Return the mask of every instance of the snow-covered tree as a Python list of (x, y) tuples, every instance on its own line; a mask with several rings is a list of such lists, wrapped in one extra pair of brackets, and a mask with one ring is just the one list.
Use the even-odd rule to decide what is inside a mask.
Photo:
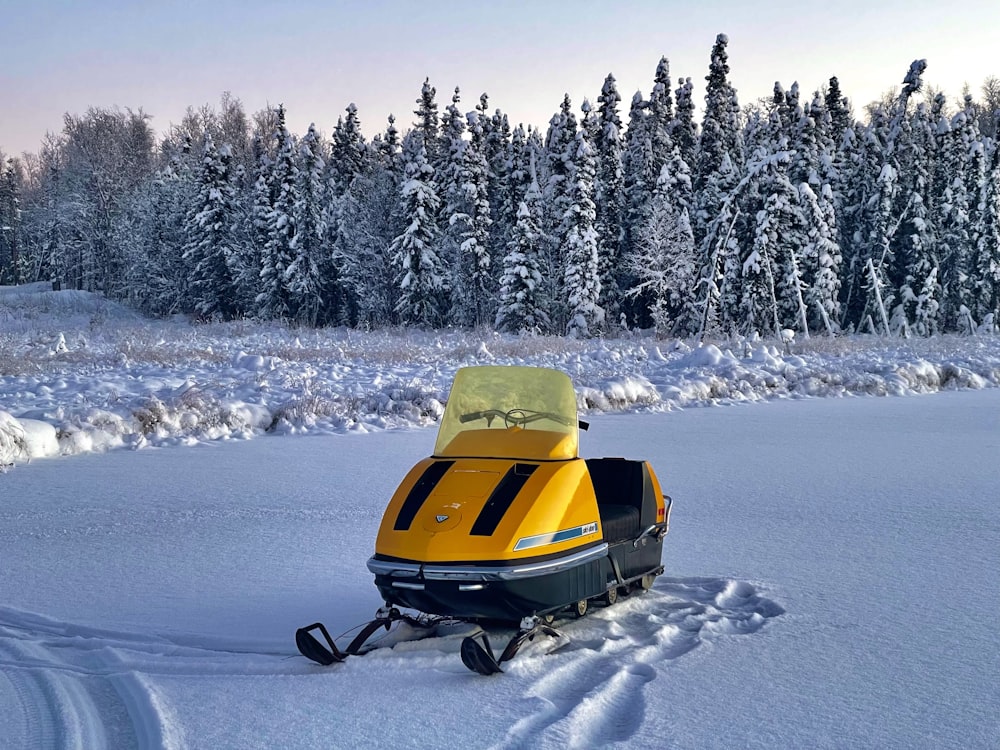
[(799, 202), (799, 194), (788, 179), (787, 170), (791, 158), (785, 139), (780, 139), (775, 154), (767, 154), (760, 148), (755, 156), (760, 162), (753, 167), (757, 172), (760, 183), (759, 194), (765, 196), (763, 205), (754, 215), (754, 238), (742, 263), (741, 306), (745, 333), (757, 332), (778, 335), (783, 328), (797, 329), (808, 335), (807, 314), (803, 292), (802, 260), (808, 246), (807, 223)]
[(401, 153), (401, 145), (398, 130), (395, 125), (395, 115), (389, 114), (387, 120), (387, 125), (384, 133), (375, 137), (372, 150), (380, 167), (394, 173), (401, 173), (400, 159)]
[(897, 267), (895, 275), (902, 281), (899, 296), (899, 307), (893, 312), (894, 328), (913, 331), (921, 335), (932, 335), (939, 330), (938, 314), (940, 306), (941, 292), (939, 278), (940, 267), (934, 222), (931, 183), (936, 154), (933, 128), (926, 105), (922, 103), (917, 108), (898, 145), (901, 171), (899, 227), (894, 236), (894, 250)]
[[(619, 256), (624, 259), (634, 255), (639, 238), (649, 222), (652, 192), (658, 174), (654, 172), (653, 143), (649, 133), (647, 103), (638, 90), (633, 96), (630, 107), (629, 120), (623, 157), (623, 217)], [(648, 324), (646, 313), (649, 307), (648, 301), (633, 295), (624, 300), (625, 315), (636, 325), (641, 326)], [(628, 270), (629, 263), (621, 263), (616, 279), (619, 289), (626, 290), (636, 287), (636, 277)]]
[(700, 321), (696, 295), (698, 267), (693, 235), (688, 214), (688, 206), (681, 196), (690, 195), (691, 187), (687, 165), (675, 146), (673, 158), (663, 165), (651, 203), (651, 209), (647, 224), (639, 234), (634, 249), (626, 261), (636, 280), (636, 285), (629, 291), (630, 295), (648, 300), (648, 314), (658, 332), (662, 334), (693, 335), (698, 332)]
[(14, 159), (10, 159), (5, 166), (0, 160), (0, 285), (19, 282), (21, 266), (19, 250), (22, 219), (20, 189), (21, 179), (19, 165)]
[(588, 337), (596, 334), (604, 323), (604, 311), (600, 306), (600, 280), (597, 235), (595, 229), (596, 212), (593, 201), (594, 189), (595, 159), (586, 128), (576, 132), (576, 150), (573, 172), (574, 176), (571, 203), (565, 214), (566, 246), (565, 286), (568, 299), (568, 334), (578, 337)]
[(837, 229), (832, 190), (829, 184), (824, 184), (818, 195), (807, 181), (798, 185), (799, 199), (805, 221), (806, 245), (802, 248), (801, 269), (806, 289), (806, 303), (810, 330), (836, 333), (840, 317), (839, 293), (841, 281), (842, 252), (837, 240)]
[(518, 333), (522, 332), (543, 333), (548, 331), (550, 323), (542, 296), (541, 233), (539, 219), (541, 215), (541, 193), (536, 180), (532, 179), (523, 201), (519, 205), (516, 223), (511, 234), (508, 251), (503, 261), (503, 274), (501, 280), (499, 308), (496, 319), (496, 326), (499, 330)]
[(492, 224), (488, 191), (488, 164), (484, 154), (484, 136), (478, 112), (468, 112), (468, 128), (472, 138), (463, 144), (460, 155), (455, 193), (449, 207), (448, 232), (457, 244), (458, 255), (452, 287), (453, 317), (459, 324), (469, 326), (486, 325), (492, 323), (496, 315), (496, 295), (491, 268), (492, 262), (489, 250), (490, 228)]
[[(653, 174), (658, 176), (663, 165), (671, 156), (673, 142), (670, 134), (674, 119), (669, 62), (666, 57), (661, 57), (654, 75), (654, 84), (647, 105), (647, 114), (646, 125), (651, 144)], [(651, 184), (650, 191), (655, 187)]]
[(126, 299), (129, 295), (126, 281), (130, 269), (127, 259), (135, 238), (129, 226), (130, 196), (155, 173), (154, 156), (154, 138), (148, 115), (138, 112), (91, 108), (84, 116), (66, 115), (60, 145), (60, 190), (62, 199), (61, 220), (66, 229), (61, 250), (62, 283), (68, 287), (100, 292), (115, 299)]
[(681, 156), (688, 166), (689, 170), (693, 170), (696, 162), (696, 149), (698, 141), (698, 131), (694, 119), (693, 85), (690, 78), (683, 78), (678, 81), (679, 85), (675, 91), (676, 103), (676, 116), (669, 129), (671, 139), (680, 151)]
[(296, 233), (295, 222), (295, 207), (298, 201), (297, 194), (298, 171), (294, 140), (286, 127), (283, 107), (279, 106), (276, 142), (277, 148), (268, 186), (273, 199), (269, 210), (262, 218), (267, 238), (261, 254), (260, 290), (256, 299), (257, 311), (262, 317), (284, 319), (293, 317), (295, 313), (288, 286), (287, 271), (296, 258), (293, 242)]
[(852, 118), (848, 101), (841, 92), (838, 78), (834, 76), (829, 79), (824, 101), (825, 109), (829, 112), (831, 123), (831, 131), (830, 135), (835, 144), (842, 144), (844, 134), (852, 125)]
[(727, 188), (719, 182), (720, 169), (724, 158), (728, 158), (734, 168), (740, 170), (743, 161), (742, 142), (739, 126), (739, 108), (735, 89), (728, 80), (729, 71), (727, 47), (729, 38), (724, 34), (718, 34), (712, 51), (705, 97), (706, 104), (694, 173), (694, 188), (697, 199), (693, 219), (696, 241), (703, 242), (708, 232), (708, 227), (719, 212)]
[(234, 247), (233, 239), (236, 214), (236, 195), (230, 171), (230, 151), (227, 145), (216, 148), (211, 135), (206, 132), (200, 171), (198, 175), (198, 192), (188, 214), (185, 249), (183, 256), (190, 269), (190, 293), (194, 308), (201, 316), (231, 319), (237, 311), (233, 269)]
[(355, 177), (364, 170), (367, 157), (367, 147), (361, 129), (361, 124), (356, 105), (352, 101), (346, 109), (346, 117), (339, 118), (333, 132), (327, 178), (331, 189), (334, 195), (342, 195)]
[(400, 188), (401, 214), (404, 229), (393, 240), (390, 248), (397, 273), (396, 278), (400, 296), (395, 308), (404, 323), (433, 327), (440, 325), (443, 319), (446, 295), (448, 291), (446, 270), (438, 254), (438, 231), (436, 219), (440, 203), (422, 136), (412, 131), (403, 140), (404, 178)]
[(568, 250), (569, 223), (568, 216), (574, 200), (577, 148), (577, 120), (573, 112), (569, 96), (565, 95), (559, 112), (551, 118), (544, 144), (544, 168), (539, 176), (543, 197), (542, 229), (544, 244), (544, 268), (543, 275), (546, 285), (545, 296), (552, 304), (549, 314), (554, 323), (564, 323), (567, 313), (563, 303), (566, 298), (563, 286)]
[(289, 295), (289, 302), (296, 320), (314, 326), (319, 320), (324, 303), (333, 306), (339, 300), (324, 299), (324, 277), (329, 278), (334, 272), (328, 239), (324, 208), (327, 200), (323, 147), (314, 125), (310, 125), (308, 132), (299, 143), (295, 198), (292, 215), (295, 233), (289, 246), (295, 256), (285, 271), (285, 282)]
[(617, 323), (622, 291), (619, 287), (620, 250), (625, 205), (623, 158), (624, 141), (621, 131), (622, 125), (618, 110), (620, 99), (614, 77), (609, 74), (605, 79), (598, 102), (594, 146), (597, 158), (597, 167), (595, 179), (595, 229), (597, 233), (601, 288), (600, 302), (609, 323)]
[(440, 122), (436, 100), (436, 88), (431, 86), (427, 77), (422, 85), (420, 97), (416, 101), (418, 107), (413, 113), (418, 117), (413, 131), (422, 139), (428, 163), (436, 177), (436, 171), (440, 168), (444, 154), (440, 126)]
[(1000, 324), (1000, 143), (993, 142), (988, 157), (987, 167), (978, 195), (979, 200), (978, 225), (975, 229), (976, 243), (976, 261), (973, 270), (973, 304), (972, 313), (981, 325), (991, 316), (995, 327)]
[(333, 260), (338, 272), (339, 287), (344, 291), (343, 304), (347, 312), (347, 323), (361, 327), (377, 327), (389, 325), (397, 319), (395, 308), (399, 295), (392, 243), (402, 232), (401, 217), (395, 207), (400, 197), (400, 176), (392, 169), (382, 168), (355, 177), (342, 200), (338, 238)]
[(973, 162), (981, 163), (981, 145), (974, 124), (970, 121), (966, 112), (962, 111), (953, 116), (942, 154), (947, 178), (939, 205), (938, 244), (941, 267), (940, 279), (942, 287), (942, 314), (948, 327), (954, 330), (968, 330), (968, 311), (973, 303), (971, 275), (975, 252), (973, 235), (972, 212), (979, 195), (970, 193), (967, 171), (974, 171)]

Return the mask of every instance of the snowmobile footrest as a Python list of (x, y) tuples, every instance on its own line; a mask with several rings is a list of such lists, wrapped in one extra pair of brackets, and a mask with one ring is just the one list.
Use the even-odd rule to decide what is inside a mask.
[[(306, 627), (300, 628), (296, 631), (296, 644), (300, 652), (306, 657), (322, 665), (327, 666), (337, 662), (345, 661), (347, 655), (339, 650), (323, 624), (318, 622)], [(311, 633), (315, 630), (319, 630), (327, 642), (326, 646), (319, 642)]]

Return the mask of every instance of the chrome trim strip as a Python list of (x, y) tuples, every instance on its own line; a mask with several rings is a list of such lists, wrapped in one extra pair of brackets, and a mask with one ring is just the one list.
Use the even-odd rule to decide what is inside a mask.
[(367, 562), (367, 566), (370, 572), (376, 575), (393, 575), (397, 577), (418, 577), (420, 574), (421, 565), (415, 563), (393, 562), (376, 560), (371, 557)]
[(501, 579), (505, 580), (545, 575), (564, 571), (588, 563), (606, 556), (608, 552), (608, 543), (601, 544), (581, 551), (572, 555), (543, 562), (527, 564), (499, 569)]
[(423, 590), (425, 587), (423, 583), (417, 583), (402, 581), (393, 581), (392, 586), (404, 589), (419, 590)]
[[(566, 556), (541, 562), (522, 564), (480, 566), (470, 563), (459, 566), (450, 566), (382, 561), (372, 558), (368, 560), (367, 567), (373, 574), (401, 577), (417, 577), (421, 572), (424, 580), (486, 581), (513, 580), (557, 573), (600, 559), (608, 554), (608, 543), (603, 543)], [(404, 583), (394, 581), (393, 585)]]

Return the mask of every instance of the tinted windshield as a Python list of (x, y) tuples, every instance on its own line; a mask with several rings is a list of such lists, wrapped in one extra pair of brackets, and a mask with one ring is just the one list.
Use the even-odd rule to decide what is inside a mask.
[[(552, 433), (550, 445), (539, 458), (576, 458), (578, 449), (578, 422), (576, 398), (570, 377), (560, 371), (543, 368), (511, 366), (485, 366), (460, 369), (456, 375), (440, 427), (435, 448), (435, 455), (455, 453), (455, 444), (470, 445), (469, 441), (455, 439), (471, 431), (497, 430)], [(526, 449), (533, 452), (543, 450), (539, 447)], [(498, 433), (496, 445), (503, 439)], [(488, 450), (479, 455), (492, 455)]]

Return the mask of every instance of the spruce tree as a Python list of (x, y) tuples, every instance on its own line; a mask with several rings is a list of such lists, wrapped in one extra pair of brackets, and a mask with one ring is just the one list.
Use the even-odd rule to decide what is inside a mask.
[(695, 242), (698, 248), (699, 268), (697, 294), (700, 323), (698, 330), (699, 335), (716, 330), (734, 331), (739, 325), (742, 271), (740, 247), (735, 228), (742, 217), (737, 200), (740, 194), (736, 171), (728, 154), (724, 154), (718, 173), (718, 179), (707, 182), (706, 189), (716, 192), (716, 199), (721, 203), (720, 208), (714, 219), (707, 225), (705, 238), (701, 243)]
[(931, 179), (934, 169), (935, 141), (929, 113), (923, 102), (917, 108), (900, 144), (901, 181), (900, 198), (900, 225), (895, 237), (897, 273), (902, 279), (898, 309), (894, 311), (895, 327), (907, 329), (912, 325), (912, 330), (920, 335), (932, 335), (939, 330), (940, 285), (938, 277), (940, 270), (932, 211)]
[(249, 226), (246, 233), (248, 240), (245, 246), (241, 249), (235, 274), (236, 278), (237, 293), (243, 307), (252, 314), (261, 315), (257, 299), (262, 289), (261, 276), (266, 248), (270, 238), (270, 219), (276, 197), (273, 182), (273, 162), (265, 150), (259, 148), (257, 175), (251, 190), (250, 207), (247, 218)]
[(983, 182), (979, 190), (979, 202), (978, 225), (975, 229), (976, 243), (976, 261), (973, 269), (973, 304), (972, 313), (980, 324), (995, 330), (1000, 323), (1000, 144), (994, 141), (991, 145)]
[(831, 137), (836, 145), (840, 145), (844, 134), (853, 124), (847, 99), (841, 94), (838, 77), (834, 76), (829, 79), (828, 89), (825, 94), (825, 108), (829, 112), (831, 121)]
[(595, 227), (598, 237), (598, 248), (601, 288), (600, 304), (604, 311), (609, 324), (617, 324), (620, 310), (620, 300), (622, 291), (619, 286), (620, 249), (624, 211), (623, 137), (621, 132), (622, 124), (617, 110), (620, 99), (613, 76), (609, 74), (603, 84), (597, 116), (594, 120), (596, 136), (594, 142), (597, 161), (595, 180)]
[(218, 317), (228, 321), (236, 313), (236, 300), (233, 267), (234, 249), (232, 239), (234, 230), (236, 197), (230, 170), (231, 155), (227, 144), (217, 149), (210, 134), (206, 132), (200, 171), (197, 177), (199, 187), (197, 196), (189, 211), (186, 229), (186, 241), (183, 256), (190, 269), (190, 290), (194, 310), (206, 318)]
[[(653, 173), (658, 176), (664, 163), (670, 158), (673, 144), (670, 133), (674, 118), (669, 62), (666, 57), (661, 57), (654, 75), (654, 84), (648, 102), (647, 109), (648, 117), (647, 124), (651, 145), (653, 162), (652, 167)], [(656, 185), (649, 185), (650, 193)]]
[[(457, 297), (463, 293), (460, 268), (462, 261), (461, 246), (467, 236), (469, 224), (464, 186), (466, 179), (463, 169), (464, 153), (467, 147), (466, 132), (466, 119), (458, 106), (461, 100), (460, 89), (456, 85), (449, 105), (445, 109), (442, 116), (441, 136), (441, 149), (442, 157), (433, 175), (442, 202), (438, 217), (439, 225), (437, 254), (444, 266), (454, 275), (448, 286)], [(469, 322), (464, 319), (465, 312), (457, 298), (451, 300), (448, 310), (449, 315), (446, 322), (465, 326)]]
[(485, 325), (493, 322), (496, 314), (496, 296), (491, 269), (492, 261), (489, 250), (489, 236), (492, 222), (488, 192), (488, 164), (484, 154), (484, 137), (478, 112), (469, 112), (467, 125), (472, 136), (464, 145), (459, 156), (458, 193), (453, 212), (449, 217), (449, 232), (457, 242), (458, 256), (452, 290), (454, 305), (453, 314), (455, 321), (462, 325), (473, 326)]
[(338, 238), (333, 254), (340, 288), (343, 292), (348, 321), (353, 325), (365, 328), (387, 326), (397, 320), (395, 308), (399, 295), (392, 248), (393, 239), (403, 233), (402, 218), (398, 209), (402, 176), (393, 166), (400, 157), (388, 148), (382, 155), (388, 160), (369, 172), (362, 173), (354, 179), (342, 199)]
[(593, 203), (595, 166), (595, 157), (589, 141), (587, 129), (582, 128), (575, 134), (576, 152), (574, 162), (574, 177), (570, 204), (565, 216), (566, 240), (565, 288), (567, 293), (568, 311), (567, 333), (576, 337), (589, 337), (597, 334), (604, 323), (604, 311), (600, 306), (600, 280), (597, 237), (595, 229), (596, 211)]
[(791, 156), (782, 137), (777, 144), (775, 154), (766, 154), (761, 148), (758, 152), (760, 184), (760, 195), (764, 196), (763, 206), (754, 215), (754, 235), (742, 264), (741, 307), (744, 317), (744, 333), (754, 332), (778, 334), (784, 328), (798, 329), (808, 337), (808, 327), (803, 290), (802, 260), (808, 245), (807, 222), (799, 202), (799, 195), (788, 178), (787, 171)]
[(559, 112), (551, 118), (544, 144), (544, 168), (540, 177), (545, 181), (542, 189), (544, 210), (542, 228), (545, 245), (543, 278), (546, 284), (545, 296), (552, 306), (548, 312), (551, 319), (560, 327), (564, 325), (568, 314), (565, 300), (568, 293), (564, 287), (564, 271), (567, 265), (569, 225), (569, 211), (573, 204), (576, 182), (577, 132), (577, 120), (573, 112), (569, 96), (565, 95)]
[(441, 166), (444, 157), (443, 140), (440, 130), (440, 123), (436, 98), (436, 90), (429, 82), (428, 77), (422, 85), (420, 97), (416, 101), (418, 107), (413, 113), (418, 117), (414, 127), (418, 136), (422, 139), (428, 164), (435, 173), (435, 179), (438, 179), (436, 172)]
[(0, 285), (9, 284), (18, 284), (21, 280), (21, 261), (19, 257), (19, 244), (21, 229), (21, 209), (19, 169), (15, 161), (10, 159), (0, 173)]
[(389, 114), (387, 120), (387, 125), (384, 133), (379, 139), (377, 147), (374, 149), (379, 165), (393, 173), (401, 173), (400, 159), (401, 147), (398, 130), (395, 125), (395, 115)]
[(361, 129), (361, 125), (356, 105), (352, 101), (346, 109), (346, 117), (339, 118), (333, 133), (327, 177), (333, 196), (342, 195), (355, 177), (364, 170), (367, 159), (367, 147)]
[[(706, 105), (698, 151), (694, 185), (696, 194), (700, 193), (720, 168), (724, 154), (728, 156), (734, 167), (739, 168), (742, 163), (742, 142), (739, 127), (739, 109), (735, 91), (728, 79), (729, 70), (727, 49), (728, 37), (719, 33), (712, 51), (705, 97)], [(698, 221), (703, 227), (707, 218), (710, 222), (714, 206), (706, 204), (698, 208), (703, 215)], [(696, 239), (700, 238), (696, 229)]]
[[(737, 182), (743, 159), (738, 107), (735, 90), (728, 81), (729, 69), (727, 51), (728, 39), (725, 34), (719, 34), (713, 47), (706, 89), (706, 106), (694, 173), (695, 204), (691, 214), (692, 226), (700, 257), (700, 297), (703, 301), (704, 325), (711, 321), (709, 311), (715, 308), (716, 294), (724, 318), (736, 311), (732, 306), (738, 296), (732, 285), (738, 281), (730, 250), (736, 239), (732, 234), (735, 222), (742, 218), (738, 208), (727, 201)], [(730, 281), (729, 293), (724, 295), (717, 285), (727, 275)], [(727, 258), (730, 266), (729, 274), (725, 273)], [(724, 215), (728, 221), (718, 221)]]
[(272, 165), (269, 186), (273, 201), (267, 214), (262, 217), (267, 238), (261, 255), (260, 290), (256, 300), (257, 310), (262, 317), (270, 319), (286, 319), (294, 317), (296, 312), (292, 305), (287, 282), (286, 271), (295, 259), (293, 240), (295, 236), (294, 211), (297, 200), (297, 170), (294, 139), (286, 128), (284, 108), (279, 106), (275, 161)]
[(329, 296), (329, 290), (335, 288), (335, 269), (332, 263), (324, 209), (328, 198), (324, 176), (326, 166), (323, 156), (323, 147), (314, 125), (310, 125), (307, 135), (300, 141), (296, 178), (296, 190), (292, 216), (295, 233), (289, 246), (295, 256), (285, 272), (285, 283), (288, 289), (290, 306), (295, 312), (296, 320), (315, 327), (322, 315), (328, 319), (335, 319), (335, 308), (340, 300)]
[(839, 293), (841, 282), (842, 252), (837, 240), (838, 235), (832, 188), (824, 182), (818, 194), (807, 181), (798, 185), (799, 199), (805, 221), (806, 244), (802, 250), (801, 268), (806, 290), (806, 304), (810, 329), (834, 334), (839, 330), (840, 310)]
[[(645, 227), (649, 225), (652, 193), (658, 173), (654, 172), (653, 141), (649, 133), (650, 122), (647, 103), (638, 90), (633, 96), (630, 107), (629, 120), (622, 162), (623, 180), (623, 217), (619, 257), (628, 258), (634, 255)], [(646, 328), (651, 322), (648, 316), (649, 304), (644, 291), (636, 295), (626, 296), (622, 303), (623, 312), (632, 325)], [(636, 287), (637, 279), (629, 269), (630, 263), (621, 263), (616, 277), (617, 287), (621, 290), (628, 290)]]
[(939, 206), (939, 254), (941, 266), (942, 304), (941, 312), (947, 326), (952, 330), (972, 332), (969, 317), (973, 305), (971, 283), (974, 260), (974, 243), (971, 219), (972, 205), (979, 195), (969, 193), (966, 174), (972, 160), (977, 158), (978, 135), (966, 112), (962, 110), (953, 117), (943, 153), (947, 178)]
[(396, 279), (400, 297), (395, 308), (403, 323), (435, 328), (442, 323), (448, 286), (445, 268), (438, 254), (438, 238), (437, 215), (440, 203), (433, 177), (434, 172), (428, 161), (423, 135), (413, 130), (403, 140), (404, 179), (400, 187), (401, 215), (404, 226), (402, 232), (393, 239), (390, 249), (397, 272)]
[(679, 79), (679, 87), (675, 90), (676, 102), (676, 116), (669, 129), (671, 139), (680, 151), (681, 158), (687, 163), (689, 171), (693, 171), (696, 163), (696, 149), (698, 141), (697, 127), (694, 121), (693, 85), (690, 78)]
[(503, 260), (503, 272), (501, 280), (499, 306), (495, 323), (498, 330), (516, 333), (546, 333), (550, 324), (542, 297), (541, 248), (541, 234), (539, 220), (541, 213), (541, 194), (536, 179), (531, 179), (528, 189), (518, 208), (517, 220), (511, 233), (508, 251)]
[[(484, 154), (488, 165), (487, 178), (488, 196), (492, 221), (489, 233), (489, 250), (491, 258), (502, 259), (506, 253), (512, 228), (516, 222), (517, 208), (514, 201), (520, 201), (522, 194), (511, 195), (516, 185), (512, 179), (513, 161), (513, 132), (507, 116), (497, 108), (489, 119), (480, 121), (489, 125), (484, 128)], [(501, 272), (500, 262), (492, 263), (495, 283), (498, 289)], [(485, 107), (486, 94), (482, 94), (481, 103)]]

